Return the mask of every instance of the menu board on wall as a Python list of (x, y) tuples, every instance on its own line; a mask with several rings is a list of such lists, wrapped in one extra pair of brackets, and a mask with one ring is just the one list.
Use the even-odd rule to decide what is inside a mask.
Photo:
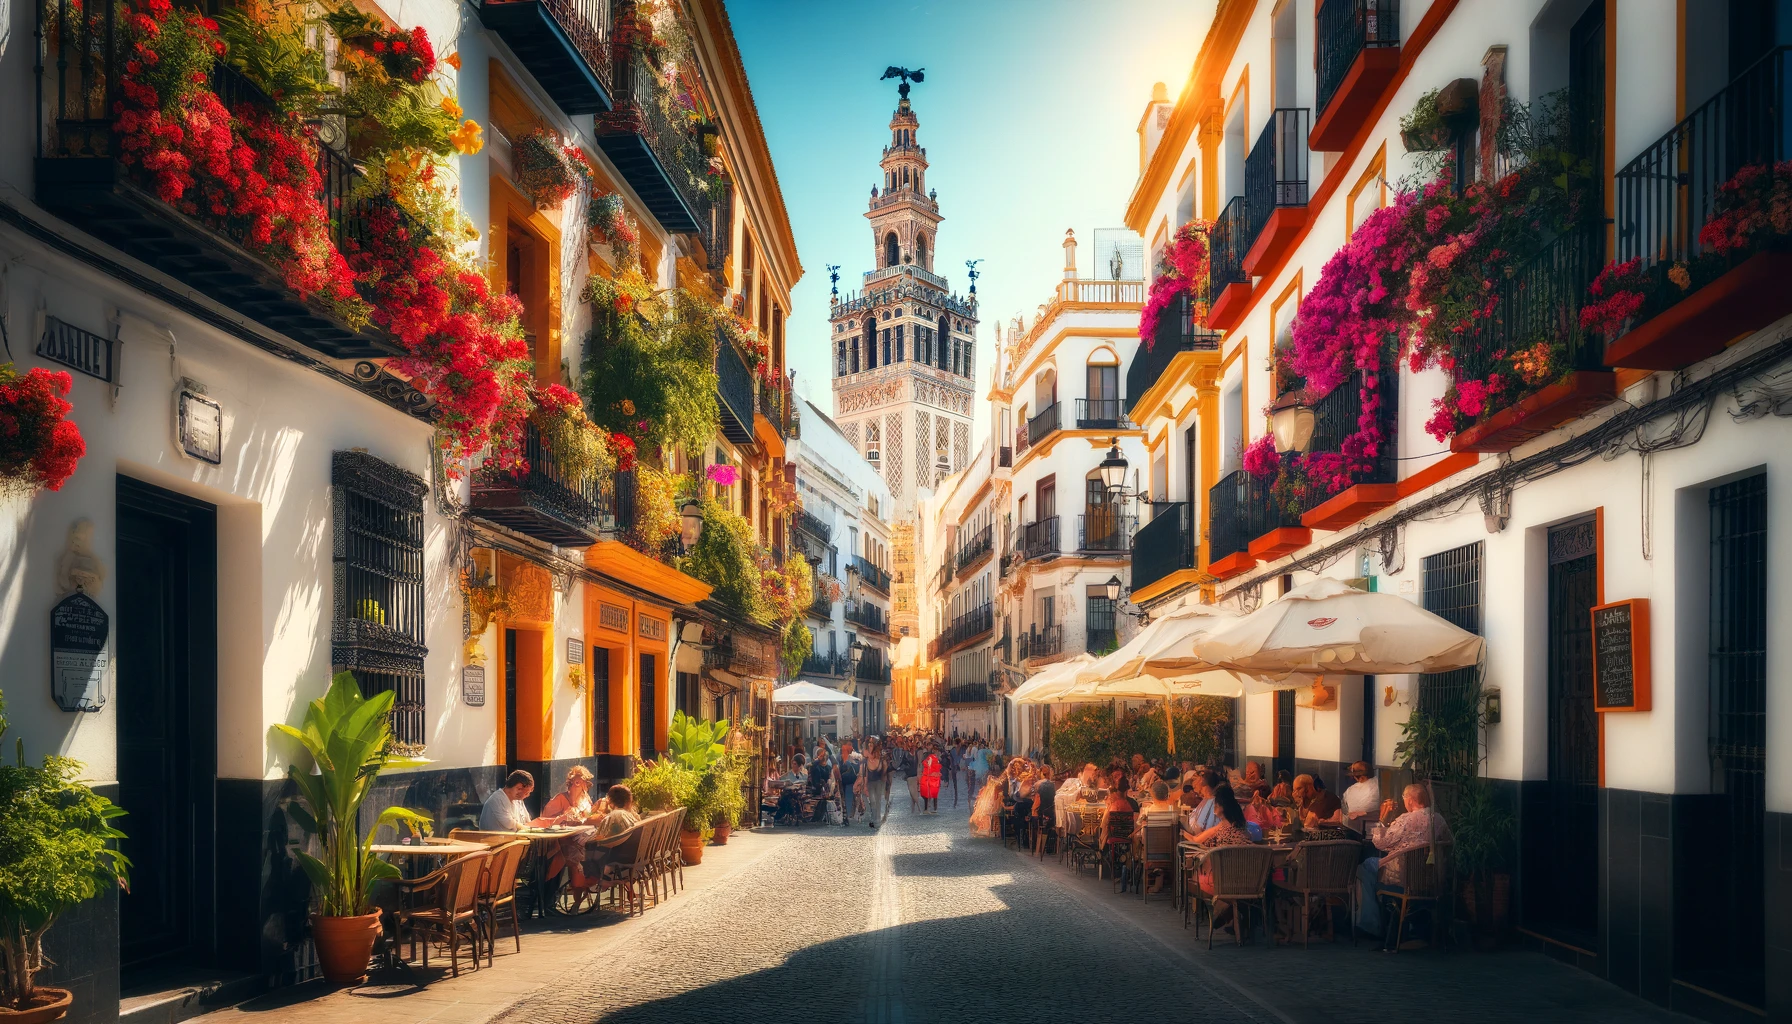
[(1647, 599), (1629, 599), (1596, 606), (1591, 611), (1593, 643), (1595, 710), (1600, 711), (1650, 711), (1650, 654), (1649, 603)]

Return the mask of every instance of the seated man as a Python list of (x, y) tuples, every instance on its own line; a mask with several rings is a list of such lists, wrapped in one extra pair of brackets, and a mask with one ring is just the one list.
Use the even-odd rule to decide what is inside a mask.
[(1160, 780), (1153, 783), (1151, 788), (1141, 805), (1135, 823), (1134, 834), (1141, 834), (1148, 821), (1153, 824), (1175, 820), (1177, 804), (1170, 800), (1170, 792), (1168, 784)]
[(1413, 784), (1406, 787), (1402, 795), (1406, 812), (1390, 825), (1385, 823), (1394, 817), (1395, 808), (1392, 799), (1382, 802), (1381, 821), (1371, 830), (1370, 839), (1383, 854), (1365, 860), (1359, 867), (1358, 904), (1355, 917), (1358, 929), (1380, 938), (1382, 934), (1382, 910), (1375, 894), (1377, 888), (1398, 891), (1403, 883), (1400, 854), (1415, 848), (1452, 841), (1451, 832), (1443, 817), (1431, 808), (1430, 794), (1423, 785)]
[(1344, 823), (1360, 832), (1368, 827), (1371, 815), (1375, 814), (1381, 803), (1380, 786), (1369, 765), (1363, 761), (1357, 761), (1350, 766), (1349, 775), (1355, 782), (1344, 790), (1342, 798)]
[(1304, 828), (1313, 828), (1322, 824), (1342, 824), (1341, 804), (1335, 795), (1321, 788), (1312, 775), (1302, 774), (1293, 779), (1292, 794)]
[(506, 778), (505, 785), (488, 796), (483, 805), (478, 821), (478, 828), (483, 831), (515, 832), (531, 825), (532, 817), (523, 801), (531, 794), (534, 785), (532, 776), (528, 772), (519, 769), (511, 772)]

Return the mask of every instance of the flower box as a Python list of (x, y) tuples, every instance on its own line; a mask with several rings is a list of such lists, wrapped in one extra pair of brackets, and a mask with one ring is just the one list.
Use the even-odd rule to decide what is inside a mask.
[(1365, 483), (1353, 485), (1302, 515), (1302, 525), (1309, 529), (1334, 530), (1342, 529), (1395, 502), (1398, 497), (1398, 484)]
[(1248, 554), (1255, 559), (1266, 561), (1275, 559), (1299, 549), (1312, 541), (1312, 529), (1301, 527), (1278, 527), (1250, 541), (1248, 545)]
[(1454, 436), (1451, 441), (1451, 451), (1494, 453), (1504, 452), (1611, 401), (1615, 395), (1615, 375), (1607, 371), (1576, 371), (1562, 381), (1547, 387)]
[(1308, 138), (1309, 148), (1317, 152), (1339, 152), (1347, 148), (1392, 80), (1399, 66), (1401, 48), (1397, 46), (1365, 47), (1357, 56), (1345, 77), (1317, 117)]
[(1247, 552), (1237, 552), (1210, 563), (1208, 570), (1211, 575), (1222, 580), (1238, 575), (1255, 566), (1257, 559)]
[(1784, 284), (1792, 272), (1792, 252), (1761, 252), (1752, 256), (1707, 285), (1616, 338), (1607, 346), (1604, 361), (1608, 366), (1654, 370), (1676, 370), (1721, 352), (1729, 341), (1769, 325), (1792, 310), (1792, 294)]
[(1304, 206), (1283, 206), (1273, 211), (1253, 244), (1242, 260), (1241, 266), (1247, 274), (1257, 275), (1276, 264), (1289, 250), (1308, 219), (1308, 208)]
[(1242, 317), (1251, 295), (1251, 286), (1246, 283), (1235, 282), (1227, 285), (1212, 304), (1205, 324), (1211, 329), (1221, 331), (1228, 331), (1236, 327)]

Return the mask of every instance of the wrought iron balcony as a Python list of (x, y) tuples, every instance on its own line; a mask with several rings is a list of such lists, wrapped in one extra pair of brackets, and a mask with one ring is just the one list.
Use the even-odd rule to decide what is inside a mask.
[(979, 607), (957, 616), (937, 640), (938, 650), (931, 656), (936, 657), (988, 634), (993, 631), (993, 606), (986, 602)]
[(1210, 250), (1209, 293), (1217, 299), (1228, 286), (1238, 284), (1249, 285), (1250, 279), (1243, 269), (1243, 260), (1252, 239), (1248, 214), (1248, 202), (1245, 196), (1234, 196), (1225, 206), (1209, 232)]
[(947, 690), (947, 702), (954, 705), (971, 704), (988, 704), (993, 702), (995, 698), (994, 692), (987, 682), (953, 684)]
[(608, 111), (612, 105), (612, 17), (609, 0), (481, 0), (478, 11), (481, 23), (501, 37), (552, 100), (568, 114), (594, 114)]
[(806, 676), (844, 677), (849, 671), (849, 661), (845, 654), (823, 654), (813, 653), (804, 659), (800, 674)]
[(805, 509), (800, 509), (797, 513), (794, 523), (796, 529), (800, 530), (825, 543), (831, 542), (831, 526)]
[(1155, 335), (1149, 346), (1142, 344), (1138, 346), (1127, 369), (1125, 411), (1128, 418), (1135, 410), (1136, 404), (1159, 380), (1177, 355), (1187, 352), (1219, 353), (1221, 338), (1217, 332), (1207, 330), (1194, 320), (1195, 297), (1183, 293), (1159, 318)]
[[(669, 233), (717, 235), (714, 215), (721, 190), (709, 192), (709, 157), (702, 136), (716, 133), (713, 125), (701, 125), (691, 128), (674, 124), (662, 108), (661, 92), (668, 88), (660, 72), (638, 53), (619, 58), (614, 75), (614, 108), (596, 119), (596, 141), (642, 201), (648, 211)], [(707, 251), (712, 239), (705, 237)]]
[(859, 682), (887, 684), (891, 682), (891, 666), (883, 657), (881, 651), (871, 650), (864, 653), (853, 673), (853, 677)]
[(1152, 519), (1139, 529), (1134, 536), (1131, 551), (1131, 590), (1136, 592), (1178, 571), (1196, 568), (1196, 534), (1191, 506), (1188, 502), (1158, 502), (1150, 504), (1153, 511)]
[(1055, 402), (1029, 419), (1025, 428), (1029, 446), (1041, 443), (1048, 435), (1060, 429), (1060, 404)]
[(862, 556), (855, 555), (849, 565), (849, 570), (859, 575), (864, 585), (887, 595), (890, 588), (890, 575), (888, 571), (868, 561)]
[[(1777, 248), (1759, 253), (1747, 245), (1728, 255), (1718, 254), (1701, 239), (1724, 185), (1754, 167), (1772, 181), (1775, 167), (1792, 157), (1792, 130), (1787, 127), (1787, 111), (1792, 108), (1792, 76), (1788, 75), (1790, 47), (1779, 47), (1755, 63), (1615, 173), (1616, 262), (1638, 260), (1649, 281), (1644, 302), (1625, 333), (1607, 339), (1606, 364), (1645, 369), (1678, 369), (1720, 352), (1729, 341), (1774, 322), (1792, 308), (1785, 280), (1792, 256)], [(1669, 280), (1676, 268), (1686, 275), (1684, 288)]]
[(1259, 478), (1242, 469), (1225, 477), (1210, 490), (1209, 565), (1228, 556), (1248, 551), (1251, 541), (1282, 528), (1302, 528), (1302, 515), (1318, 504), (1319, 496), (1314, 493), (1277, 492), (1273, 478)]
[(1019, 661), (1058, 656), (1063, 650), (1063, 628), (1061, 624), (1048, 625), (1020, 634), (1017, 640), (1016, 656)]
[(1128, 417), (1130, 409), (1126, 407), (1123, 398), (1105, 399), (1076, 399), (1076, 428), (1081, 429), (1130, 429), (1135, 426)]
[(1023, 559), (1033, 559), (1060, 554), (1059, 517), (1051, 516), (1026, 525), (1022, 527), (1021, 552)]
[(1079, 550), (1086, 552), (1129, 552), (1133, 536), (1137, 529), (1137, 516), (1120, 514), (1117, 506), (1093, 506), (1085, 513), (1078, 516)]
[(1309, 153), (1307, 140), (1312, 115), (1308, 108), (1276, 108), (1246, 158), (1244, 171), (1247, 220), (1245, 255), (1241, 265), (1245, 274), (1254, 274), (1271, 265), (1285, 253), (1305, 223), (1309, 192)]
[(1367, 117), (1398, 68), (1400, 48), (1399, 0), (1326, 0), (1316, 13), (1316, 122), (1309, 138), (1312, 148), (1331, 152), (1343, 149)]
[(516, 472), (480, 470), (474, 477), (471, 490), (471, 513), (478, 518), (502, 525), (539, 540), (567, 547), (585, 547), (596, 541), (600, 518), (607, 510), (597, 479), (576, 479), (564, 470), (542, 443), (534, 424), (526, 425), (524, 454), (528, 467)]
[[(36, 198), (41, 206), (114, 247), (246, 317), (336, 359), (359, 359), (398, 355), (403, 350), (380, 330), (356, 329), (320, 301), (290, 289), (281, 271), (252, 251), (248, 218), (185, 213), (158, 198), (154, 186), (140, 179), (140, 169), (124, 165), (112, 122), (124, 48), (118, 41), (125, 29), (115, 21), (127, 5), (110, 3), (83, 5), (71, 0), (51, 0), (37, 7), (46, 56), (39, 62), (38, 87), (46, 108), (39, 120), (39, 156), (35, 166)], [(330, 218), (334, 243), (341, 251), (363, 236), (381, 200), (359, 196), (361, 177), (347, 157), (320, 140), (313, 143), (322, 186), (318, 196)], [(276, 106), (257, 87), (223, 60), (210, 69), (208, 86), (228, 108), (255, 107), (273, 114)]]
[(613, 510), (618, 539), (644, 553), (670, 565), (683, 551), (678, 537), (668, 538), (652, 549), (647, 548), (633, 530), (637, 522), (638, 498), (636, 470), (630, 470), (615, 472), (613, 479)]
[(722, 433), (731, 442), (741, 445), (750, 444), (753, 440), (755, 400), (755, 386), (753, 374), (732, 342), (718, 328), (716, 336), (716, 360), (715, 367), (718, 377), (718, 400)]
[(998, 448), (997, 457), (997, 466), (1000, 468), (1011, 468), (1013, 460), (1013, 447), (1009, 445), (1003, 445)]
[[(1358, 371), (1313, 402), (1314, 426), (1307, 449), (1311, 453), (1340, 452), (1345, 439), (1356, 433), (1360, 428), (1362, 405), (1363, 371)], [(1380, 415), (1383, 437), (1372, 471), (1356, 474), (1356, 483), (1391, 484), (1397, 482), (1398, 470), (1396, 437), (1399, 376), (1396, 366), (1388, 365), (1375, 378), (1380, 400)]]
[(959, 547), (955, 557), (956, 570), (961, 576), (992, 552), (992, 542), (993, 530), (991, 526), (985, 525), (966, 542)]
[(1086, 653), (1100, 656), (1115, 650), (1118, 644), (1116, 627), (1112, 624), (1114, 614), (1110, 611), (1104, 618), (1109, 624), (1105, 626), (1090, 625), (1086, 627), (1084, 649)]
[(881, 608), (863, 601), (859, 601), (846, 611), (844, 617), (845, 621), (860, 627), (864, 630), (887, 636), (889, 632), (888, 618)]

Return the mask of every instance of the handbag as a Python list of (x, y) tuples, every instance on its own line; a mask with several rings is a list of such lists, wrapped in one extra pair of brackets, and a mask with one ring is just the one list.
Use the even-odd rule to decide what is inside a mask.
[(839, 825), (843, 824), (843, 816), (838, 801), (829, 800), (827, 803), (826, 816), (828, 824), (833, 825)]

